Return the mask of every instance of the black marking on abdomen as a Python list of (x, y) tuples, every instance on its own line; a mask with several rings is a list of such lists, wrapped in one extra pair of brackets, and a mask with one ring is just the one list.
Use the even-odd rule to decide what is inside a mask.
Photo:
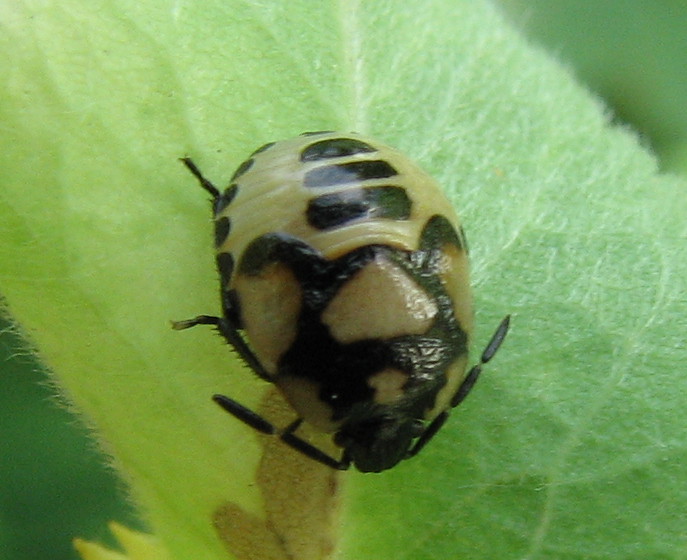
[(308, 222), (312, 227), (323, 230), (339, 227), (352, 221), (364, 218), (380, 218), (398, 220), (405, 220), (409, 218), (412, 203), (404, 188), (396, 186), (379, 186), (375, 187), (357, 188), (320, 196), (310, 201), (307, 210), (307, 216)]
[[(354, 250), (333, 261), (322, 260), (314, 253), (308, 267), (292, 267), (302, 287), (304, 303), (298, 323), (297, 335), (291, 347), (279, 360), (279, 374), (300, 376), (314, 381), (320, 388), (320, 398), (332, 407), (334, 421), (358, 414), (374, 414), (373, 392), (368, 382), (371, 375), (387, 369), (398, 369), (408, 374), (409, 378), (403, 392), (409, 397), (394, 406), (409, 408), (406, 412), (419, 419), (435, 405), (436, 395), (445, 384), (447, 368), (459, 356), (467, 351), (467, 337), (455, 318), (451, 299), (437, 276), (418, 264), (424, 260), (410, 258), (414, 253), (382, 245), (367, 245)], [(438, 306), (439, 312), (426, 334), (400, 336), (389, 339), (367, 339), (344, 344), (336, 340), (321, 319), (322, 314), (341, 288), (360, 270), (375, 258), (384, 258), (396, 263), (432, 297)]]
[(304, 186), (310, 188), (316, 188), (334, 186), (349, 183), (359, 182), (370, 179), (377, 179), (386, 178), (397, 175), (397, 171), (387, 161), (381, 160), (365, 160), (324, 166), (316, 168), (306, 172), (304, 179)]
[(441, 248), (444, 244), (452, 244), (462, 250), (465, 250), (464, 241), (464, 233), (461, 232), (463, 236), (457, 232), (449, 220), (442, 215), (436, 214), (429, 219), (421, 234), (420, 243), (420, 249), (428, 250)]
[(256, 155), (265, 151), (275, 145), (276, 142), (268, 142), (257, 149), (248, 157), (252, 158)]
[[(293, 376), (313, 380), (320, 388), (319, 397), (333, 408), (333, 420), (349, 418), (359, 422), (386, 409), (373, 403), (374, 393), (368, 382), (371, 375), (389, 368), (406, 372), (409, 378), (404, 390), (406, 397), (394, 406), (397, 411), (404, 407), (403, 413), (421, 419), (435, 404), (436, 396), (446, 382), (447, 367), (467, 351), (467, 336), (455, 318), (452, 301), (436, 272), (426, 267), (429, 257), (418, 253), (439, 253), (428, 239), (425, 248), (416, 251), (407, 251), (382, 245), (364, 245), (334, 260), (327, 260), (316, 250), (301, 240), (287, 234), (271, 233), (259, 237), (246, 248), (237, 268), (239, 274), (258, 275), (263, 268), (274, 262), (283, 263), (292, 270), (302, 290), (303, 303), (297, 325), (296, 337), (291, 346), (279, 359), (278, 376)], [(390, 339), (370, 339), (344, 344), (336, 340), (321, 319), (322, 314), (344, 284), (371, 261), (380, 257), (394, 262), (422, 287), (436, 302), (439, 312), (425, 334), (400, 336)], [(437, 248), (446, 244), (442, 239)]]
[(228, 290), (222, 290), (221, 295), (224, 315), (232, 324), (236, 329), (243, 329), (244, 327), (241, 317), (241, 304), (237, 292), (233, 288)]
[(225, 241), (229, 234), (231, 229), (231, 221), (228, 217), (224, 216), (215, 221), (215, 247), (217, 248), (221, 246)]
[(250, 158), (239, 165), (239, 166), (231, 177), (230, 182), (232, 182), (245, 173), (252, 167), (254, 163), (254, 159)]
[(461, 244), (467, 254), (469, 254), (469, 249), (465, 232), (462, 226), (462, 224), (459, 228), (459, 237), (461, 241)]
[(216, 262), (219, 273), (220, 273), (221, 289), (224, 290), (230, 282), (234, 268), (234, 259), (231, 253), (223, 252), (216, 255)]
[(456, 230), (448, 219), (442, 215), (435, 214), (426, 223), (420, 235), (419, 245), (418, 250), (411, 253), (411, 260), (414, 266), (425, 271), (425, 275), (435, 275), (445, 265), (442, 264), (445, 247), (451, 245), (455, 247), (460, 251), (464, 251), (464, 240)]
[(215, 215), (220, 213), (232, 202), (235, 197), (238, 190), (238, 185), (235, 183), (230, 184), (216, 200), (214, 205), (214, 209)]
[(323, 261), (319, 252), (303, 241), (287, 234), (279, 233), (268, 233), (257, 238), (248, 245), (241, 256), (238, 269), (238, 273), (250, 276), (259, 275), (262, 270), (271, 263), (282, 262), (289, 264), (294, 272), (310, 263)]
[(374, 152), (377, 150), (368, 144), (359, 140), (350, 138), (331, 138), (317, 142), (308, 146), (301, 152), (300, 159), (303, 162), (307, 162), (318, 161), (323, 159), (349, 156), (357, 154)]

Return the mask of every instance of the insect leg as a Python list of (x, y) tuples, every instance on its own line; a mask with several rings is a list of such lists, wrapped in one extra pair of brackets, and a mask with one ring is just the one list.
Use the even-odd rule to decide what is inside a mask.
[(299, 418), (285, 428), (280, 437), (286, 444), (308, 457), (326, 466), (339, 470), (347, 470), (350, 466), (350, 460), (345, 452), (340, 460), (335, 459), (316, 447), (297, 436), (293, 433), (301, 424), (303, 420)]
[[(345, 470), (349, 468), (351, 462), (344, 456), (341, 460), (337, 460), (292, 433), (301, 425), (303, 420), (299, 418), (286, 427), (280, 434), (280, 439), (287, 445), (311, 459), (337, 470)], [(257, 413), (226, 396), (217, 394), (213, 396), (213, 400), (222, 408), (244, 423), (262, 433), (269, 435), (276, 435), (279, 430), (271, 423)]]
[(226, 319), (214, 316), (201, 315), (192, 319), (172, 322), (172, 328), (176, 330), (181, 330), (198, 325), (203, 325), (207, 324), (216, 326), (218, 330), (235, 350), (248, 367), (254, 371), (254, 373), (264, 380), (272, 382), (272, 377), (264, 368), (256, 356), (231, 322)]
[(213, 396), (213, 400), (226, 411), (249, 426), (259, 431), (268, 435), (273, 435), (277, 433), (276, 427), (268, 421), (250, 409), (247, 408), (236, 401), (226, 396), (217, 394)]
[(220, 196), (220, 191), (215, 187), (213, 183), (204, 177), (199, 169), (189, 156), (184, 158), (180, 158), (180, 160), (198, 180), (202, 188), (209, 192), (213, 198), (213, 201), (216, 201)]
[(446, 421), (449, 415), (447, 411), (444, 411), (437, 416), (427, 427), (422, 433), (414, 445), (410, 448), (405, 457), (407, 459), (417, 455), (425, 446), (439, 431)]
[(473, 366), (453, 397), (450, 404), (451, 407), (456, 407), (466, 398), (476, 382), (482, 370), (482, 366), (489, 362), (503, 342), (508, 331), (510, 320), (510, 315), (507, 315), (501, 322), (487, 345), (482, 353), (480, 360), (475, 366)]

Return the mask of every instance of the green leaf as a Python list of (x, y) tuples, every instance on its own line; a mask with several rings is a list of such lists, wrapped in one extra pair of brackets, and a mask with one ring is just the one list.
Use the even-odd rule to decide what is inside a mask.
[[(43, 6), (21, 0), (0, 7), (0, 47), (8, 60), (1, 95), (0, 288), (8, 306), (74, 406), (94, 428), (154, 531), (175, 558), (225, 558), (229, 549), (240, 558), (317, 558), (336, 545), (342, 559), (679, 558), (687, 552), (683, 514), (687, 506), (684, 377), (687, 307), (686, 210), (684, 182), (657, 175), (655, 161), (629, 132), (609, 125), (602, 108), (553, 61), (524, 42), (486, 2), (463, 0), (396, 2), (215, 1), (190, 3), (67, 0)], [(173, 333), (168, 321), (219, 311), (206, 198), (176, 159), (191, 155), (210, 178), (224, 185), (239, 162), (262, 143), (317, 129), (357, 130), (400, 148), (438, 178), (458, 208), (471, 244), (479, 339), (483, 345), (503, 314), (513, 313), (513, 330), (468, 401), (454, 412), (446, 428), (420, 456), (380, 475), (307, 471), (280, 445), (265, 441), (217, 409), (208, 399), (215, 391), (229, 394), (248, 406), (259, 407), (267, 391), (207, 329)], [(269, 456), (275, 486), (255, 468)]]

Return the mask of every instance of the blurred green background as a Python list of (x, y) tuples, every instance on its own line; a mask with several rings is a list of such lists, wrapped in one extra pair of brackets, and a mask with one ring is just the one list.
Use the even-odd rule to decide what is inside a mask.
[[(113, 519), (135, 527), (140, 525), (125, 500), (122, 486), (105, 466), (78, 421), (55, 403), (44, 371), (31, 358), (5, 322), (0, 321), (0, 430), (2, 445), (0, 456), (0, 560), (27, 560), (31, 559), (72, 560), (76, 558), (71, 546), (71, 538), (77, 535), (110, 543), (106, 523)], [(638, 130), (647, 145), (657, 152), (664, 170), (687, 174), (687, 3), (683, 0), (625, 0), (621, 1), (561, 0), (500, 0), (510, 20), (530, 37), (533, 43), (544, 46), (573, 71), (579, 79), (604, 100), (615, 119)]]
[(602, 98), (618, 121), (627, 123), (641, 134), (645, 141), (659, 156), (663, 169), (683, 173), (687, 172), (687, 17), (687, 3), (683, 0), (499, 0), (501, 5), (511, 21), (536, 43), (543, 46), (572, 70), (581, 82)]

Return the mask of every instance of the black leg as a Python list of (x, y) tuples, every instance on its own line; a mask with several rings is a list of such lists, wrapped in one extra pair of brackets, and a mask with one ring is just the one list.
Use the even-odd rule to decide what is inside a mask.
[(475, 384), (482, 370), (482, 366), (489, 362), (503, 342), (508, 331), (510, 320), (510, 315), (507, 315), (501, 322), (487, 345), (482, 353), (479, 363), (472, 367), (465, 379), (456, 392), (450, 403), (451, 407), (456, 407), (465, 399)]
[(447, 411), (444, 411), (437, 416), (426, 428), (415, 443), (409, 450), (405, 458), (410, 458), (418, 454), (443, 426), (449, 415)]
[(220, 195), (220, 191), (215, 187), (213, 183), (204, 177), (199, 169), (191, 159), (192, 158), (185, 157), (180, 159), (194, 176), (197, 178), (202, 188), (209, 192), (213, 198), (213, 201), (216, 201)]
[(335, 459), (316, 447), (295, 435), (293, 432), (302, 424), (302, 419), (299, 418), (287, 427), (282, 433), (280, 437), (286, 444), (308, 457), (329, 467), (339, 470), (347, 470), (350, 466), (350, 462), (345, 451), (340, 461)]
[(501, 345), (508, 331), (510, 322), (510, 315), (507, 315), (501, 322), (484, 350), (481, 357), (481, 363), (485, 364), (491, 360)]
[(197, 325), (211, 325), (218, 326), (221, 320), (219, 317), (205, 315), (201, 315), (191, 319), (179, 321), (172, 321), (172, 328), (175, 330), (182, 330), (193, 327)]
[[(341, 460), (337, 460), (322, 451), (294, 434), (303, 421), (300, 417), (286, 427), (279, 435), (280, 439), (287, 445), (311, 459), (332, 468), (339, 470), (345, 470), (349, 468), (350, 462), (345, 453)], [(262, 433), (269, 435), (275, 435), (280, 432), (275, 426), (258, 414), (230, 398), (223, 395), (214, 395), (213, 400), (226, 411), (244, 423)]]
[(236, 401), (226, 396), (217, 394), (213, 396), (213, 400), (226, 411), (249, 426), (267, 435), (273, 435), (277, 433), (276, 427), (268, 421), (250, 409), (245, 407)]
[(273, 378), (264, 368), (257, 357), (253, 352), (235, 327), (227, 319), (214, 316), (201, 315), (192, 319), (180, 321), (172, 321), (172, 328), (176, 330), (181, 330), (198, 325), (214, 325), (234, 349), (250, 369), (257, 375), (264, 380), (272, 382)]
[(474, 386), (478, 378), (482, 371), (481, 363), (472, 367), (454, 395), (450, 403), (451, 408), (457, 407), (468, 395)]

